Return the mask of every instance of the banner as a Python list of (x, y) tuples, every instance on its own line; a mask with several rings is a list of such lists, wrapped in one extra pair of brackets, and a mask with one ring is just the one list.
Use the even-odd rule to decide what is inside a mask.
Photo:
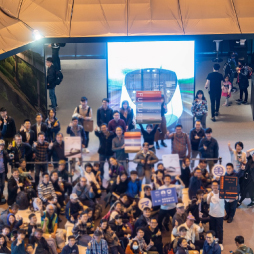
[(181, 172), (179, 160), (179, 155), (177, 154), (164, 154), (166, 155), (162, 155), (162, 161), (165, 168), (165, 174), (169, 174), (173, 176), (180, 175), (181, 175)]
[(136, 120), (138, 124), (146, 124), (161, 123), (161, 91), (137, 91), (136, 94)]
[(235, 199), (238, 194), (238, 177), (230, 176), (221, 176), (220, 179), (220, 183), (219, 198), (222, 199)]
[(164, 189), (151, 191), (152, 202), (153, 206), (157, 206), (165, 204), (173, 203), (177, 203), (178, 201), (177, 197), (176, 190), (175, 188), (166, 188), (168, 189)]
[(64, 153), (66, 157), (71, 158), (81, 158), (81, 137), (65, 137), (64, 140), (65, 144), (64, 145)]
[(140, 151), (141, 149), (141, 133), (139, 132), (126, 132), (124, 133), (125, 145), (125, 153), (136, 153)]

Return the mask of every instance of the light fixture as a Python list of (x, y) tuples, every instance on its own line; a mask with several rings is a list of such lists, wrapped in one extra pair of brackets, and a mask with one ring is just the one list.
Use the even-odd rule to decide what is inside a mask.
[(38, 30), (33, 30), (33, 35), (35, 40), (39, 40), (43, 38), (43, 37)]

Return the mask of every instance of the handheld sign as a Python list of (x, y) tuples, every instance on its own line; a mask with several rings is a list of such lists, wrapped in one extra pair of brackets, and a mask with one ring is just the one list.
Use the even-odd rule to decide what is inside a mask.
[(79, 136), (75, 137), (65, 137), (64, 140), (65, 144), (64, 149), (64, 153), (65, 157), (72, 158), (81, 158), (81, 137)]
[(235, 199), (238, 194), (238, 177), (230, 176), (221, 176), (220, 179), (220, 185), (219, 198), (224, 199)]
[(163, 155), (162, 156), (162, 161), (164, 166), (166, 170), (165, 169), (165, 174), (169, 174), (173, 176), (180, 175), (181, 173), (180, 165), (179, 160), (179, 155), (177, 154), (165, 154)]
[(142, 198), (142, 200), (141, 198), (138, 204), (139, 209), (142, 211), (144, 211), (142, 210), (146, 207), (152, 208), (152, 203), (150, 199), (146, 198)]
[(125, 153), (136, 153), (140, 151), (141, 149), (141, 133), (139, 132), (126, 132), (124, 133), (125, 149)]
[(226, 171), (225, 167), (221, 165), (217, 164), (219, 165), (215, 165), (212, 169), (212, 173), (214, 177), (220, 177), (225, 175)]
[(163, 189), (151, 191), (152, 202), (153, 206), (157, 206), (165, 204), (173, 203), (177, 203), (178, 201), (177, 197), (176, 190), (175, 188), (166, 188), (168, 189)]

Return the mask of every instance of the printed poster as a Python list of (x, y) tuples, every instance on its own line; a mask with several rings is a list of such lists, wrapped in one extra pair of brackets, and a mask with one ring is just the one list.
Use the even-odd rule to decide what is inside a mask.
[(179, 156), (178, 154), (164, 154), (166, 155), (162, 155), (162, 161), (164, 166), (166, 170), (165, 169), (165, 174), (169, 174), (173, 176), (180, 175), (181, 175), (181, 171), (180, 167)]
[(81, 158), (81, 137), (65, 137), (64, 140), (65, 144), (64, 145), (64, 153), (67, 158)]

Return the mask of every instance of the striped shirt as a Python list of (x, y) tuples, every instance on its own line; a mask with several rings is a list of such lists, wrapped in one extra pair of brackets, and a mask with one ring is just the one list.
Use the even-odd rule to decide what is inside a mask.
[(102, 239), (101, 239), (99, 243), (94, 239), (93, 239), (89, 242), (91, 243), (91, 247), (88, 247), (86, 253), (87, 254), (106, 254), (110, 253), (108, 251), (108, 246), (106, 240)]
[(38, 187), (38, 195), (40, 199), (44, 202), (45, 202), (53, 197), (53, 200), (56, 201), (57, 201), (57, 197), (53, 186), (51, 181), (49, 181), (48, 184), (45, 184), (43, 181)]

